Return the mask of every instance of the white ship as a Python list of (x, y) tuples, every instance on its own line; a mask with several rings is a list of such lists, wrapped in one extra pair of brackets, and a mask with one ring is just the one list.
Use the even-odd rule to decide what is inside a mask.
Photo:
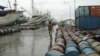
[(16, 9), (12, 10), (3, 10), (6, 8), (4, 6), (0, 6), (0, 27), (7, 25), (14, 25), (15, 23), (14, 22), (21, 16), (22, 12), (23, 11), (16, 11)]

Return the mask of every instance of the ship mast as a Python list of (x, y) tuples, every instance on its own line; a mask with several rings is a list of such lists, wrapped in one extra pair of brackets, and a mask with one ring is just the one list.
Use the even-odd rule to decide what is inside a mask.
[(31, 2), (32, 8), (32, 18), (34, 15), (34, 4), (33, 0), (31, 0), (32, 4)]
[(8, 0), (9, 5), (10, 9), (12, 9), (10, 1)]
[(17, 10), (17, 1), (15, 0), (14, 7), (15, 10)]

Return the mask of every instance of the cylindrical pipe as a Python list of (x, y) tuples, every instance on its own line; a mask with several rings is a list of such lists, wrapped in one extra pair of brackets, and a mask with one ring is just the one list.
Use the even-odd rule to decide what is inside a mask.
[(79, 51), (75, 48), (77, 47), (72, 46), (70, 47), (66, 47), (65, 54), (65, 56), (78, 56), (79, 55)]
[(64, 54), (58, 51), (55, 50), (51, 50), (47, 52), (45, 56), (64, 56)]
[(55, 45), (50, 49), (53, 50), (54, 50), (64, 53), (64, 48), (60, 45)]

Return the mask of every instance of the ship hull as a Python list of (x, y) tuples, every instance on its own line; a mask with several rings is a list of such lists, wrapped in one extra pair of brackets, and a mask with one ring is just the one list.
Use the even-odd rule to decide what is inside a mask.
[(0, 26), (11, 25), (16, 24), (14, 22), (21, 16), (22, 12), (12, 12), (14, 13), (10, 13), (5, 16), (0, 17)]

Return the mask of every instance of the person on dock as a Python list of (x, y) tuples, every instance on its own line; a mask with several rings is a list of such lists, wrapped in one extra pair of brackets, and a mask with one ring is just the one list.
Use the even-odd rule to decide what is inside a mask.
[(58, 32), (58, 30), (59, 26), (58, 26), (57, 22), (55, 22), (53, 23), (53, 27), (52, 38), (52, 45), (55, 45), (55, 40), (57, 36)]
[(50, 20), (48, 24), (48, 29), (50, 37), (50, 43), (49, 50), (52, 46), (52, 36), (53, 28), (53, 24)]

